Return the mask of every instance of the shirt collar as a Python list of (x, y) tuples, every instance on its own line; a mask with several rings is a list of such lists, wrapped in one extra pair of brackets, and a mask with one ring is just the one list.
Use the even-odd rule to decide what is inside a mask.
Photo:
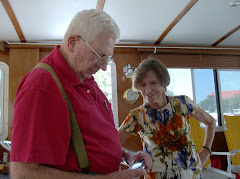
[(59, 52), (60, 45), (57, 45), (53, 51), (52, 50), (53, 60), (55, 64), (56, 64), (58, 68), (60, 73), (61, 73), (64, 78), (64, 80), (70, 83), (74, 86), (80, 85), (84, 85), (86, 81), (87, 84), (89, 80), (94, 80), (94, 77), (92, 77), (89, 79), (85, 79), (85, 82), (82, 82), (72, 69), (67, 65), (66, 61), (60, 51)]

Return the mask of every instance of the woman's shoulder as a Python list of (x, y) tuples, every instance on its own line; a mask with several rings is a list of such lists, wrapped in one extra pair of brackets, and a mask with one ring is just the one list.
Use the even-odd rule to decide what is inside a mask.
[(146, 110), (145, 105), (146, 104), (143, 104), (129, 111), (134, 114), (141, 112), (146, 111), (145, 108)]

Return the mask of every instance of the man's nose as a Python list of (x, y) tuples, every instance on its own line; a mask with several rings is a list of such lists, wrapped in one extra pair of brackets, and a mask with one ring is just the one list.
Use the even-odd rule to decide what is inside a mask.
[(105, 63), (100, 66), (99, 67), (104, 71), (108, 70), (107, 69), (108, 62), (107, 64), (107, 62)]

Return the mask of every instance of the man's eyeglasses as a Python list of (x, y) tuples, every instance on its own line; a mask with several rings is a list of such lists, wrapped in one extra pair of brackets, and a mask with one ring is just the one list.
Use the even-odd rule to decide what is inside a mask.
[(111, 59), (112, 56), (104, 56), (106, 55), (100, 56), (86, 41), (80, 36), (78, 36), (89, 48), (93, 51), (97, 58), (96, 64), (99, 66), (107, 62)]

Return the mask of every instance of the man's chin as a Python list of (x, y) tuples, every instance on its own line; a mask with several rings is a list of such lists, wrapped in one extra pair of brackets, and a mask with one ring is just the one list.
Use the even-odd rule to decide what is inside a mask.
[(85, 79), (91, 79), (93, 74), (84, 74), (83, 77)]

